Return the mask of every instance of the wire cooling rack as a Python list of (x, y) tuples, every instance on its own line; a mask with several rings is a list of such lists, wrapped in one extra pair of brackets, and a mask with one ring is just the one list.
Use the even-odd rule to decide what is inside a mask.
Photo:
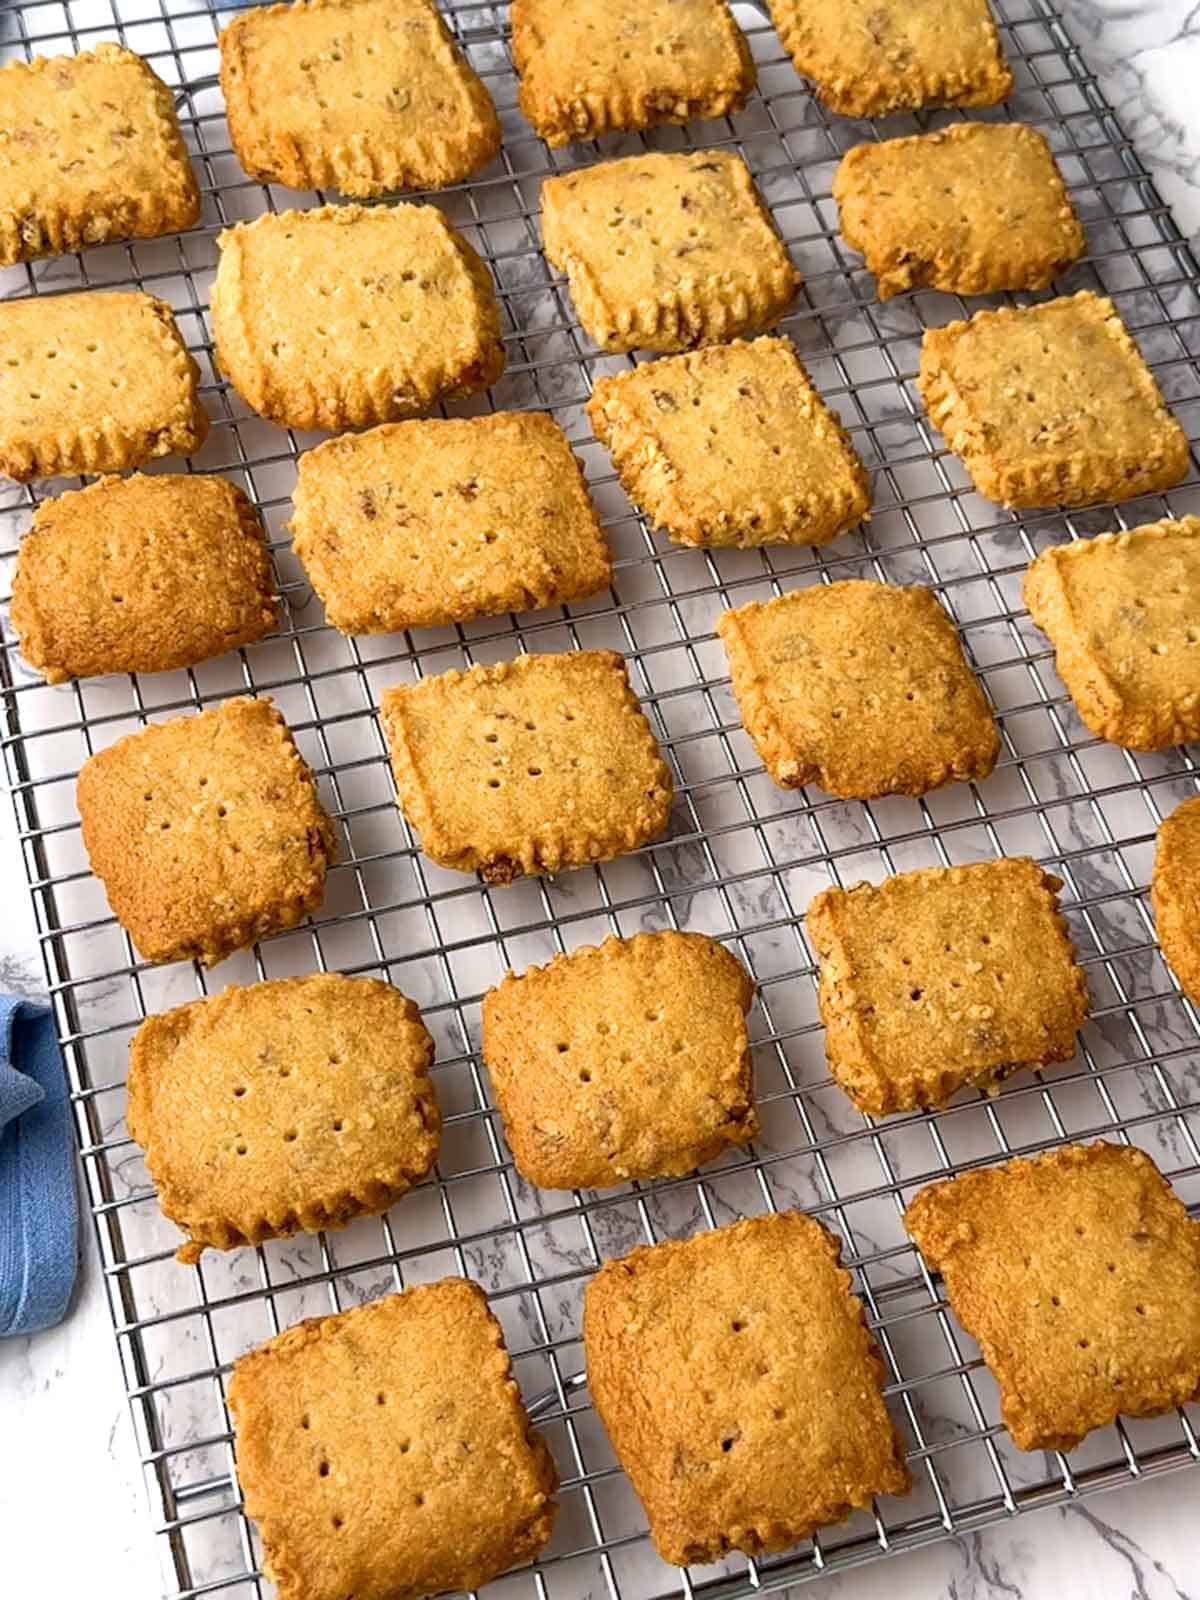
[[(7, 628), (1, 659), (5, 754), (54, 1004), (69, 1066), (88, 1197), (172, 1595), (267, 1595), (254, 1532), (241, 1513), (224, 1395), (230, 1362), (246, 1348), (298, 1319), (453, 1271), (481, 1280), (504, 1324), (524, 1392), (555, 1452), (563, 1480), (558, 1530), (539, 1563), (493, 1586), (519, 1594), (637, 1600), (692, 1591), (724, 1600), (790, 1584), (1198, 1460), (1196, 1414), (1117, 1424), (1070, 1455), (1020, 1455), (999, 1426), (995, 1387), (900, 1227), (900, 1209), (919, 1183), (1006, 1154), (1099, 1134), (1145, 1146), (1192, 1204), (1200, 1198), (1200, 1026), (1157, 955), (1145, 894), (1156, 822), (1197, 785), (1187, 750), (1140, 757), (1094, 741), (1080, 725), (1018, 598), (1023, 566), (1044, 545), (1163, 515), (1163, 497), (1075, 514), (1008, 515), (978, 498), (925, 420), (912, 385), (922, 327), (966, 313), (960, 300), (922, 292), (879, 306), (872, 282), (838, 240), (829, 179), (852, 143), (942, 123), (944, 116), (864, 124), (827, 116), (789, 65), (760, 5), (734, 5), (759, 61), (760, 89), (741, 116), (550, 154), (517, 113), (504, 7), (459, 0), (445, 14), (502, 111), (505, 148), (483, 177), (436, 197), (490, 263), (504, 307), (509, 369), (488, 397), (453, 409), (546, 407), (564, 424), (583, 459), (617, 559), (609, 595), (568, 609), (404, 635), (346, 640), (327, 627), (283, 534), (297, 451), (314, 442), (253, 418), (214, 371), (207, 303), (219, 227), (269, 208), (316, 201), (249, 182), (232, 156), (216, 83), (216, 8), (202, 0), (71, 0), (0, 8), (0, 56), (69, 52), (117, 37), (172, 83), (204, 192), (204, 221), (179, 238), (101, 248), (0, 275), (4, 295), (140, 284), (171, 302), (203, 371), (213, 433), (189, 469), (226, 473), (262, 508), (288, 616), (279, 636), (188, 672), (45, 687), (22, 665)], [(874, 473), (875, 520), (823, 550), (687, 551), (651, 536), (624, 499), (581, 411), (593, 377), (624, 362), (592, 353), (538, 247), (538, 183), (545, 173), (616, 152), (733, 145), (749, 160), (806, 281), (785, 328)], [(635, 1245), (796, 1203), (839, 1230), (888, 1365), (888, 1399), (908, 1443), (915, 1490), (778, 1557), (679, 1572), (660, 1563), (588, 1401), (579, 1335), (580, 1290), (599, 1260)], [(384, 974), (420, 1003), (436, 1040), (445, 1137), (437, 1175), (381, 1219), (181, 1267), (123, 1120), (126, 1043), (143, 1016), (218, 986), (315, 969)], [(703, 929), (728, 941), (760, 984), (753, 1022), (762, 1140), (688, 1179), (597, 1193), (538, 1193), (514, 1174), (477, 1059), (480, 994), (504, 972), (607, 935), (665, 926)], [(1058, 873), (1093, 997), (1080, 1055), (1064, 1067), (1016, 1076), (994, 1100), (963, 1095), (953, 1109), (874, 1122), (858, 1116), (827, 1076), (801, 911), (817, 888), (905, 869), (1026, 851)], [(397, 811), (374, 707), (388, 684), (518, 650), (621, 649), (678, 779), (670, 837), (614, 863), (498, 890), (437, 868), (419, 854)], [(74, 775), (86, 755), (144, 724), (242, 692), (274, 695), (318, 775), (342, 850), (319, 917), (207, 972), (140, 963), (87, 870), (73, 802)], [(712, 624), (723, 606), (853, 574), (932, 585), (952, 611), (1003, 726), (1003, 759), (988, 782), (862, 805), (773, 787), (741, 730)], [(1087, 228), (1090, 254), (1057, 287), (1111, 293), (1193, 440), (1200, 432), (1197, 265), (1048, 0), (996, 0), (1016, 91), (991, 117), (1027, 119), (1048, 133)], [(0, 497), (0, 540), (7, 568), (42, 485)], [(1168, 499), (1174, 513), (1200, 509), (1195, 475)]]

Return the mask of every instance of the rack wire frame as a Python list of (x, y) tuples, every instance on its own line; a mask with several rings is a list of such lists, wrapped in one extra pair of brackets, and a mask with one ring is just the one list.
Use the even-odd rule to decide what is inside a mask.
[[(46, 687), (19, 660), (6, 614), (0, 665), (5, 760), (72, 1096), (85, 1180), (123, 1368), (173, 1596), (269, 1594), (234, 1472), (224, 1381), (237, 1354), (292, 1321), (454, 1270), (482, 1280), (505, 1329), (527, 1400), (554, 1449), (563, 1479), (558, 1530), (540, 1561), (493, 1584), (495, 1591), (637, 1600), (677, 1593), (727, 1600), (779, 1588), (1200, 1460), (1196, 1409), (1101, 1430), (1071, 1455), (1021, 1456), (1000, 1426), (994, 1385), (898, 1222), (905, 1200), (923, 1181), (1071, 1138), (1106, 1136), (1146, 1147), (1194, 1208), (1200, 1197), (1200, 1022), (1159, 958), (1145, 896), (1156, 822), (1198, 785), (1189, 750), (1140, 757), (1097, 742), (1083, 729), (1019, 600), (1023, 566), (1045, 544), (1200, 508), (1196, 471), (1171, 495), (1077, 513), (1004, 514), (980, 499), (925, 419), (912, 385), (921, 330), (984, 304), (923, 292), (880, 305), (872, 281), (838, 239), (829, 177), (850, 144), (951, 121), (946, 114), (859, 124), (827, 115), (789, 65), (759, 0), (734, 0), (759, 64), (760, 90), (739, 116), (549, 153), (517, 114), (504, 6), (443, 0), (445, 17), (499, 104), (506, 144), (485, 175), (435, 197), (490, 263), (504, 310), (509, 370), (488, 396), (450, 411), (541, 407), (562, 421), (583, 461), (617, 559), (610, 594), (567, 609), (384, 638), (343, 639), (327, 627), (283, 532), (297, 452), (313, 441), (255, 419), (214, 371), (206, 302), (219, 228), (264, 209), (321, 202), (248, 181), (231, 154), (214, 72), (223, 0), (60, 0), (0, 10), (0, 58), (79, 51), (111, 37), (142, 53), (173, 87), (204, 194), (203, 222), (172, 239), (110, 246), (0, 274), (2, 295), (141, 285), (171, 301), (202, 371), (213, 434), (187, 470), (222, 471), (245, 487), (264, 515), (287, 615), (279, 637), (187, 672)], [(624, 499), (581, 411), (594, 374), (628, 364), (592, 351), (538, 246), (537, 187), (544, 174), (619, 152), (719, 145), (745, 154), (805, 279), (784, 326), (873, 471), (872, 524), (822, 550), (687, 551), (654, 537)], [(589, 1405), (579, 1337), (579, 1291), (600, 1260), (632, 1246), (796, 1203), (837, 1229), (888, 1367), (887, 1397), (908, 1444), (915, 1490), (779, 1556), (673, 1571), (650, 1552), (641, 1515)], [(124, 1050), (145, 1014), (234, 982), (317, 969), (384, 974), (419, 1001), (436, 1039), (445, 1136), (436, 1176), (381, 1219), (181, 1267), (123, 1120)], [(476, 1052), (480, 995), (507, 968), (641, 927), (695, 927), (727, 940), (760, 986), (752, 1027), (763, 1139), (690, 1178), (601, 1192), (544, 1194), (521, 1182), (504, 1145)], [(949, 1109), (876, 1121), (855, 1114), (826, 1073), (801, 911), (824, 884), (1025, 851), (1058, 873), (1093, 1001), (1075, 1062), (1012, 1079), (995, 1098), (964, 1095)], [(678, 782), (669, 837), (607, 865), (498, 890), (441, 870), (422, 857), (395, 806), (374, 707), (383, 684), (513, 652), (600, 645), (622, 649)], [(342, 847), (321, 912), (304, 928), (266, 942), (211, 972), (141, 963), (88, 872), (73, 804), (73, 777), (85, 756), (144, 723), (208, 706), (235, 692), (274, 695), (316, 771)], [(849, 803), (773, 788), (740, 727), (712, 622), (723, 606), (853, 574), (931, 585), (951, 610), (1002, 725), (1004, 752), (994, 777), (913, 800)], [(1050, 0), (994, 0), (1017, 88), (1005, 107), (978, 115), (1032, 121), (1051, 139), (1088, 232), (1089, 255), (1055, 287), (1111, 293), (1193, 441), (1200, 437), (1200, 296), (1196, 263)], [(46, 485), (0, 494), (0, 556), (10, 574), (20, 534)]]

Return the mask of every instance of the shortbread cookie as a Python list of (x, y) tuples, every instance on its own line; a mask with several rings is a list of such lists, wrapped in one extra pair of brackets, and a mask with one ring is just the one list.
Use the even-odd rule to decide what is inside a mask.
[(721, 613), (716, 624), (730, 663), (733, 689), (744, 724), (773, 781), (785, 788), (814, 783), (835, 795), (865, 799), (896, 793), (919, 795), (949, 782), (984, 778), (993, 770), (1000, 742), (988, 703), (965, 658), (955, 626), (930, 590), (853, 579), (811, 587)]
[(587, 409), (597, 436), (611, 451), (625, 492), (669, 538), (683, 544), (743, 547), (777, 543), (825, 544), (870, 514), (869, 477), (842, 426), (824, 404), (787, 339), (766, 337), (749, 342), (740, 340), (647, 364), (598, 380)]
[(960, 456), (980, 493), (1011, 508), (1118, 501), (1170, 488), (1188, 473), (1188, 438), (1170, 410), (1110, 299), (1085, 291), (1032, 306), (979, 311), (972, 317), (924, 333), (917, 384), (931, 418), (953, 452)]
[(521, 78), (518, 97), (521, 110), (548, 144), (555, 146), (617, 130), (640, 130), (659, 123), (685, 123), (696, 118), (713, 118), (741, 110), (757, 79), (749, 48), (724, 0), (512, 0), (512, 55)]
[(13, 579), (11, 619), (24, 658), (51, 682), (113, 672), (152, 672), (184, 668), (266, 636), (277, 622), (272, 566), (258, 518), (243, 491), (217, 476), (138, 475), (128, 479), (110, 478), (39, 504), (19, 552)]
[(501, 145), (501, 127), (487, 90), (460, 53), (432, 0), (296, 0), (295, 4), (264, 5), (235, 17), (220, 35), (221, 81), (233, 148), (246, 171), (258, 179), (306, 190), (333, 188), (360, 198), (399, 189), (434, 189), (460, 181), (490, 161)]
[(607, 940), (506, 978), (482, 1000), (483, 1054), (518, 1171), (531, 1183), (551, 1189), (594, 1188), (690, 1172), (731, 1145), (747, 1143), (757, 1132), (746, 1021), (755, 988), (741, 964), (717, 942), (700, 934), (665, 931)]
[(902, 1444), (881, 1397), (884, 1369), (833, 1234), (813, 1218), (788, 1210), (744, 1220), (682, 1241), (669, 1241), (606, 1263), (585, 1289), (584, 1333), (589, 1387), (616, 1454), (643, 1503), (654, 1544), (664, 1560), (681, 1565), (711, 1562), (735, 1548), (752, 1554), (783, 1549), (870, 1503), (874, 1494), (906, 1494), (911, 1486)]
[(144, 292), (87, 292), (0, 301), (0, 472), (20, 482), (42, 477), (119, 471), (168, 454), (187, 455), (200, 447), (208, 432), (208, 418), (198, 398), (199, 369), (186, 349), (169, 306)]
[(350, 635), (447, 624), (476, 617), (564, 604), (604, 589), (612, 579), (609, 552), (579, 464), (559, 426), (546, 413), (502, 413), (465, 419), (407, 421), (328, 441), (301, 456), (291, 525), (295, 550), (333, 625)]
[(639, 348), (671, 352), (720, 341), (776, 323), (793, 300), (800, 281), (742, 158), (726, 151), (635, 155), (546, 179), (541, 190), (543, 239), (546, 258), (568, 278), (572, 301), (582, 326), (595, 343), (614, 353)]
[(662, 833), (670, 818), (672, 778), (628, 680), (623, 658), (611, 651), (579, 651), (566, 654), (524, 655), (497, 665), (450, 672), (384, 692), (381, 709), (400, 803), (426, 854), (441, 866), (480, 873), (488, 883), (507, 884), (521, 874), (542, 874), (606, 859), (635, 848)]
[(864, 254), (867, 268), (877, 277), (880, 299), (920, 286), (964, 295), (1046, 287), (1084, 252), (1086, 241), (1048, 143), (1041, 133), (1020, 123), (959, 123), (933, 133), (855, 146), (842, 158), (831, 185), (839, 208), (841, 232), (849, 247)]
[(200, 197), (176, 116), (172, 93), (141, 58), (116, 44), (104, 43), (79, 55), (11, 61), (0, 70), (0, 266), (114, 240), (151, 237), (187, 228), (200, 218)]
[(964, 1084), (989, 1089), (1017, 1068), (1071, 1059), (1087, 1007), (1087, 986), (1055, 897), (1062, 884), (1026, 857), (951, 867), (919, 869), (890, 877), (877, 887), (863, 882), (846, 891), (832, 887), (817, 895), (807, 909), (806, 929), (820, 962), (819, 1003), (831, 1073), (861, 1112), (877, 1115), (944, 1103)]
[(127, 1121), (130, 1135), (142, 1146), (163, 1212), (189, 1236), (176, 1257), (193, 1264), (207, 1247), (227, 1250), (296, 1232), (342, 1227), (359, 1215), (381, 1213), (431, 1170), (437, 1154), (441, 1120), (429, 1072), (434, 1046), (415, 1005), (392, 986), (376, 980), (321, 973), (232, 988), (146, 1019), (131, 1040)]
[(319, 906), (335, 848), (334, 828), (321, 806), (312, 773), (301, 756), (284, 721), (268, 699), (237, 698), (197, 715), (176, 718), (125, 737), (85, 762), (78, 776), (77, 796), (83, 839), (93, 871), (103, 882), (111, 908), (146, 960), (156, 962), (197, 958), (210, 965), (263, 936), (293, 926)]
[(1182, 990), (1195, 1003), (1200, 1005), (1200, 796), (1183, 801), (1158, 827), (1151, 891), (1156, 928), (1162, 952)]
[(978, 1343), (1000, 1389), (1001, 1413), (1016, 1445), (1023, 1450), (1072, 1449), (1090, 1431), (1124, 1415), (1151, 1416), (1200, 1397), (1200, 1228), (1142, 1150), (1098, 1143), (1088, 1146), (1066, 1145), (1033, 1159), (1019, 1159), (923, 1188), (910, 1203), (903, 1220), (931, 1269), (942, 1272), (952, 1309)]
[(1186, 517), (1047, 548), (1028, 566), (1022, 591), (1030, 614), (1055, 647), (1055, 665), (1085, 725), (1097, 736), (1134, 750), (1154, 750), (1200, 738), (1200, 518)]
[(818, 98), (834, 112), (851, 117), (871, 117), (936, 105), (983, 106), (999, 103), (1012, 92), (1013, 76), (1004, 58), (988, 0), (769, 0), (772, 21), (798, 72), (812, 80)]
[(542, 1549), (554, 1526), (557, 1477), (552, 1456), (524, 1410), (500, 1329), (481, 1290), (463, 1278), (445, 1278), (335, 1315), (302, 1321), (236, 1361), (228, 1397), (236, 1428), (236, 1463), (248, 1515), (259, 1523), (266, 1571), (284, 1600), (408, 1600), (445, 1591), (472, 1590)]
[(498, 309), (490, 276), (480, 258), (434, 205), (403, 204), (371, 208), (349, 205), (267, 214), (219, 235), (220, 260), (210, 299), (219, 364), (247, 405), (272, 421), (299, 428), (336, 430), (402, 418), (432, 407), (437, 401), (486, 389), (499, 378), (504, 366)]

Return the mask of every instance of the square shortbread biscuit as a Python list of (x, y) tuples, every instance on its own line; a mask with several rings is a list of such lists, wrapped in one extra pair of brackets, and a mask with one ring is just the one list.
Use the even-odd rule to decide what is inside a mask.
[(787, 339), (768, 337), (720, 345), (646, 364), (597, 381), (587, 409), (597, 436), (611, 452), (626, 494), (673, 540), (682, 544), (745, 547), (776, 543), (825, 544), (870, 514), (869, 477), (840, 422), (824, 404)]
[(1154, 917), (1162, 953), (1185, 995), (1195, 1003), (1200, 1005), (1200, 796), (1181, 802), (1158, 827), (1151, 888)]
[(217, 476), (163, 475), (108, 478), (40, 504), (20, 548), (13, 578), (11, 620), (24, 658), (53, 684), (69, 678), (118, 672), (153, 672), (184, 668), (265, 637), (277, 623), (274, 575), (257, 512), (240, 489)]
[(119, 471), (168, 454), (188, 455), (199, 448), (207, 435), (209, 421), (198, 396), (199, 369), (187, 351), (169, 306), (142, 292), (87, 292), (0, 301), (0, 472), (22, 483), (33, 478)]
[(141, 58), (120, 46), (105, 43), (79, 55), (8, 62), (0, 71), (0, 266), (118, 239), (151, 237), (187, 228), (200, 217), (200, 196), (177, 120), (172, 93)]
[(1071, 1449), (1091, 1430), (1113, 1422), (1119, 1414), (1150, 1416), (1200, 1397), (1200, 1230), (1146, 1153), (1099, 1142), (1090, 1146), (1066, 1145), (1033, 1159), (1020, 1159), (928, 1186), (915, 1195), (903, 1219), (928, 1264), (942, 1273), (952, 1309), (980, 1346), (999, 1385), (1002, 1416), (1017, 1446), (1025, 1450)]
[(931, 591), (919, 586), (900, 588), (864, 579), (814, 586), (721, 613), (716, 626), (729, 658), (733, 689), (744, 724), (772, 779), (783, 788), (815, 783), (835, 795), (866, 799), (896, 793), (919, 795), (948, 782), (984, 778), (993, 770), (1000, 743), (988, 703), (964, 656), (956, 628)]
[(528, 1181), (547, 1189), (593, 1188), (693, 1171), (729, 1146), (748, 1142), (757, 1133), (746, 1017), (755, 989), (741, 964), (717, 942), (699, 934), (662, 931), (579, 949), (519, 975), (511, 973), (482, 1000), (483, 1054), (517, 1168)]
[(794, 298), (800, 280), (743, 159), (729, 152), (712, 150), (692, 153), (648, 154), (606, 162), (546, 179), (541, 188), (544, 251), (549, 262), (568, 277), (571, 297), (582, 326), (596, 344), (614, 353), (640, 348), (671, 352), (720, 341), (777, 323)]
[(198, 958), (210, 965), (263, 936), (293, 926), (319, 905), (335, 850), (334, 828), (321, 806), (312, 773), (301, 756), (284, 721), (268, 699), (237, 698), (197, 715), (176, 718), (125, 737), (85, 762), (78, 776), (77, 801), (89, 863), (104, 885), (111, 908), (146, 960), (156, 962)]
[(393, 1294), (336, 1315), (305, 1320), (237, 1360), (229, 1387), (237, 1466), (248, 1515), (260, 1525), (266, 1571), (286, 1600), (389, 1600), (477, 1588), (509, 1567), (531, 1559), (548, 1540), (554, 1523), (557, 1476), (552, 1457), (524, 1410), (499, 1325), (479, 1287), (462, 1278), (449, 1278)]
[(538, 412), (397, 423), (326, 442), (301, 456), (291, 525), (295, 550), (333, 625), (350, 634), (395, 631), (565, 604), (604, 589), (612, 579), (609, 552), (579, 464), (562, 431), (549, 415)]
[(162, 1210), (189, 1237), (176, 1256), (186, 1263), (198, 1261), (206, 1247), (227, 1250), (296, 1232), (342, 1227), (359, 1215), (381, 1213), (430, 1171), (437, 1156), (441, 1119), (429, 1072), (434, 1046), (415, 1005), (396, 989), (378, 980), (323, 974), (239, 986), (150, 1017), (137, 1029), (130, 1046), (127, 1122), (131, 1136), (143, 1147)]
[(657, 837), (668, 825), (673, 794), (672, 777), (629, 682), (623, 658), (611, 651), (578, 651), (566, 654), (522, 655), (508, 662), (450, 672), (385, 691), (381, 707), (400, 804), (427, 854), (441, 866), (480, 873), (488, 883), (507, 884), (521, 874), (542, 874), (611, 858)]
[(431, 408), (437, 401), (487, 389), (505, 367), (498, 308), (490, 275), (480, 258), (434, 205), (405, 204), (371, 208), (349, 205), (264, 215), (219, 235), (220, 260), (210, 299), (219, 364), (247, 405), (272, 421), (296, 428), (337, 430), (398, 419)]
[(398, 189), (434, 189), (460, 181), (490, 161), (501, 146), (501, 127), (486, 88), (461, 55), (432, 0), (296, 0), (295, 4), (262, 5), (237, 17), (220, 33), (221, 81), (233, 147), (247, 173), (262, 180), (305, 190), (333, 188), (363, 198)]
[(812, 80), (818, 98), (834, 112), (851, 117), (869, 117), (939, 105), (984, 106), (999, 103), (1013, 90), (1013, 76), (1004, 58), (988, 0), (768, 0), (774, 25), (798, 72)]
[(1166, 489), (1186, 475), (1189, 463), (1188, 442), (1110, 299), (1085, 292), (1026, 307), (988, 310), (924, 333), (917, 384), (931, 419), (961, 459), (980, 493), (1010, 508), (1089, 504), (1104, 500), (1118, 501)]
[(1025, 857), (944, 868), (919, 869), (890, 877), (881, 884), (821, 891), (808, 906), (806, 928), (821, 965), (818, 997), (831, 1073), (861, 1112), (877, 1115), (943, 1103), (967, 1083), (987, 1090), (1019, 1067), (1071, 1059), (1087, 1008), (1087, 986), (1055, 897), (1062, 883)]
[(755, 85), (756, 72), (748, 46), (724, 0), (513, 0), (511, 14), (513, 58), (520, 76), (519, 107), (539, 134), (552, 146), (589, 139), (614, 130), (640, 130), (659, 123), (684, 123), (697, 118), (713, 118), (741, 110)]
[(1187, 517), (1047, 548), (1028, 566), (1022, 592), (1032, 618), (1055, 646), (1055, 666), (1090, 732), (1132, 750), (1154, 750), (1200, 738), (1200, 518)]
[(864, 254), (868, 269), (877, 277), (880, 299), (920, 286), (963, 295), (1045, 287), (1084, 252), (1086, 240), (1047, 140), (1031, 127), (1015, 123), (961, 123), (933, 133), (855, 146), (842, 158), (831, 185), (839, 208), (840, 230), (849, 247)]
[(883, 1494), (905, 1494), (911, 1486), (902, 1444), (881, 1397), (884, 1368), (841, 1260), (839, 1242), (822, 1224), (793, 1210), (746, 1220), (680, 1241), (669, 1241), (606, 1263), (585, 1289), (584, 1333), (589, 1387), (616, 1454), (643, 1503), (654, 1544), (664, 1560), (681, 1565), (710, 1562), (737, 1548), (753, 1554), (784, 1549)]

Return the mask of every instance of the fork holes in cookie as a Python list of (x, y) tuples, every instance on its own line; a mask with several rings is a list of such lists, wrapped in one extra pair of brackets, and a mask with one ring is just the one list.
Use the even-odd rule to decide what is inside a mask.
[(240, 1156), (245, 1156), (248, 1152), (248, 1146), (243, 1142), (237, 1144), (236, 1149), (236, 1153)]
[(246, 1085), (236, 1085), (233, 1090), (233, 1094), (235, 1098), (242, 1098), (246, 1093)]
[(586, 1069), (581, 1069), (579, 1073), (579, 1081), (583, 1083), (590, 1083), (592, 1080), (592, 1075), (590, 1071)]
[(344, 1524), (344, 1519), (339, 1515), (335, 1514), (331, 1519), (333, 1528), (336, 1530), (340, 1530)]
[(533, 778), (539, 777), (543, 774), (543, 770), (538, 767), (529, 767), (527, 770), (527, 775)]
[(328, 1460), (322, 1460), (319, 1465), (318, 1472), (320, 1477), (324, 1478), (328, 1476), (330, 1471), (330, 1465)]
[(500, 780), (494, 778), (488, 780), (488, 787), (492, 789), (499, 789), (501, 786)]
[(382, 1392), (378, 1392), (376, 1396), (376, 1403), (378, 1406), (382, 1406), (386, 1404), (386, 1395)]
[(411, 1443), (408, 1439), (401, 1441), (400, 1450), (402, 1454), (406, 1454), (410, 1451)]
[(344, 1129), (344, 1123), (343, 1119), (339, 1118), (333, 1121), (332, 1128), (335, 1133), (341, 1133)]
[(297, 1129), (291, 1128), (284, 1132), (283, 1136), (284, 1142), (295, 1142), (298, 1136)]
[(558, 1053), (566, 1053), (569, 1048), (569, 1044), (565, 1042), (558, 1042), (557, 1047)]

